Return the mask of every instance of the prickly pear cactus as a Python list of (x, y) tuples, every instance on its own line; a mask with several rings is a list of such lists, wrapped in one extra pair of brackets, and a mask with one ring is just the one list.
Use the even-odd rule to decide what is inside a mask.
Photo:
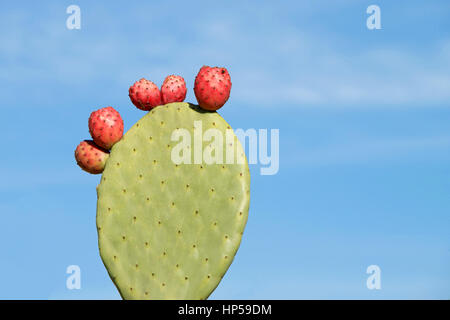
[[(112, 149), (98, 188), (97, 225), (100, 254), (110, 276), (124, 299), (206, 299), (218, 285), (231, 263), (239, 247), (248, 215), (250, 191), (250, 177), (247, 163), (242, 147), (229, 126), (219, 114), (202, 110), (197, 106), (186, 103), (171, 103), (154, 109), (137, 122)], [(195, 148), (200, 146), (194, 139), (198, 132), (193, 128), (201, 122), (203, 133), (212, 128), (222, 133), (223, 141), (223, 151), (223, 163), (194, 163)], [(192, 144), (186, 145), (184, 150), (191, 149), (192, 164), (174, 163), (172, 153), (179, 141), (173, 141), (173, 133), (182, 129), (188, 130), (192, 139)], [(226, 153), (229, 147), (234, 148), (235, 160), (232, 164), (227, 164)], [(208, 153), (212, 140), (200, 142), (203, 152)], [(225, 139), (227, 131), (233, 133), (231, 142)]]

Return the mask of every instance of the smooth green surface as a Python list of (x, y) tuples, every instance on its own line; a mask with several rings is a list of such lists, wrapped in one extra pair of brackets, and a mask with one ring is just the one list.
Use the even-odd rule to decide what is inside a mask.
[[(100, 254), (110, 276), (124, 299), (206, 299), (217, 286), (231, 263), (239, 246), (248, 215), (250, 191), (250, 176), (244, 152), (237, 138), (233, 135), (236, 156), (242, 160), (243, 164), (176, 164), (171, 159), (171, 150), (178, 142), (170, 141), (174, 130), (186, 128), (194, 138), (194, 121), (202, 121), (203, 132), (210, 128), (215, 128), (224, 133), (230, 127), (218, 113), (201, 111), (197, 106), (186, 103), (172, 103), (152, 110), (136, 123), (112, 149), (98, 188), (97, 225)], [(210, 142), (203, 142), (204, 149)]]

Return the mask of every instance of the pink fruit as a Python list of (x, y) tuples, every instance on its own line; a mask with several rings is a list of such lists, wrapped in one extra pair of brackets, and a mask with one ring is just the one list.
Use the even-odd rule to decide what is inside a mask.
[(195, 95), (200, 106), (204, 109), (213, 111), (222, 107), (227, 101), (229, 97), (231, 88), (231, 81), (230, 76), (226, 68), (203, 66), (198, 73), (195, 80), (194, 89)]
[(181, 102), (185, 100), (187, 90), (185, 80), (180, 76), (174, 75), (170, 75), (166, 77), (161, 88), (162, 101), (165, 104), (173, 102)]
[(98, 174), (103, 172), (106, 162), (109, 156), (109, 152), (106, 150), (98, 146), (91, 140), (83, 140), (77, 147), (75, 151), (75, 158), (78, 164), (83, 170), (92, 174)]
[(110, 149), (114, 144), (120, 140), (123, 134), (124, 126), (123, 121), (119, 113), (112, 107), (108, 106), (108, 107), (100, 109), (96, 111), (92, 112), (89, 118), (89, 130), (92, 137), (95, 143), (99, 146), (105, 149)]
[(146, 111), (150, 110), (155, 107), (162, 104), (161, 93), (158, 87), (151, 81), (150, 81), (143, 78), (133, 84), (129, 89), (129, 96), (133, 104), (138, 108), (142, 110)]

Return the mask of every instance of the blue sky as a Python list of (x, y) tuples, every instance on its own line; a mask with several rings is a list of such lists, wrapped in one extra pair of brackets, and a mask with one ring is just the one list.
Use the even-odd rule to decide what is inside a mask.
[[(127, 88), (142, 76), (161, 84), (167, 74), (181, 74), (188, 84), (187, 101), (195, 101), (192, 82), (201, 65), (227, 66), (233, 83), (230, 101), (219, 112), (235, 128), (280, 129), (280, 171), (274, 176), (260, 176), (258, 165), (251, 165), (252, 181), (250, 213), (241, 247), (230, 269), (211, 298), (220, 299), (384, 299), (450, 298), (450, 3), (446, 1), (329, 1), (229, 1), (225, 2), (145, 1), (19, 1), (2, 4), (0, 15), (0, 122), (2, 129), (0, 168), (0, 244), (0, 298), (53, 299), (117, 299), (118, 295), (99, 258), (95, 225), (96, 187), (100, 177), (86, 174), (76, 166), (72, 153), (80, 140), (88, 138), (87, 119), (92, 110), (111, 105), (121, 113), (127, 130), (144, 114), (130, 104)], [(69, 291), (65, 288), (67, 265), (79, 264), (82, 274), (82, 289)], [(372, 4), (380, 5), (382, 30), (366, 29), (366, 8)], [(66, 8), (73, 3), (81, 7), (81, 30), (66, 29)], [(366, 289), (366, 268), (374, 263), (381, 268), (381, 290)]]

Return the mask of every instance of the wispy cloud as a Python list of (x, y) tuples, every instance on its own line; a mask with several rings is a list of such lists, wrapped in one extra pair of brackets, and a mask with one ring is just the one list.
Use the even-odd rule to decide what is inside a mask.
[[(215, 15), (206, 15), (182, 23), (180, 19), (195, 8), (184, 7), (175, 12), (171, 23), (156, 15), (150, 19), (144, 13), (157, 12), (161, 5), (130, 6), (122, 9), (125, 18), (134, 17), (135, 31), (131, 34), (128, 26), (119, 22), (106, 10), (86, 4), (82, 9), (84, 19), (91, 18), (80, 31), (65, 30), (63, 16), (41, 16), (38, 24), (30, 12), (18, 11), (0, 13), (1, 27), (9, 30), (0, 34), (1, 72), (0, 80), (7, 85), (0, 89), (6, 97), (14, 97), (24, 78), (46, 85), (55, 84), (64, 85), (81, 84), (91, 87), (97, 83), (107, 81), (112, 88), (123, 88), (137, 77), (151, 73), (156, 82), (162, 80), (168, 72), (179, 72), (192, 79), (201, 64), (220, 64), (229, 66), (232, 72), (234, 101), (256, 106), (299, 107), (319, 106), (332, 108), (355, 107), (429, 106), (447, 104), (450, 100), (450, 39), (441, 38), (434, 45), (417, 52), (412, 52), (406, 47), (385, 45), (376, 49), (358, 45), (359, 38), (355, 35), (321, 30), (317, 32), (285, 17), (271, 6), (263, 5), (257, 9), (244, 6), (236, 12), (232, 6)], [(102, 29), (91, 19), (95, 16), (97, 22), (110, 23), (112, 32)], [(53, 93), (31, 88), (29, 94), (38, 97)], [(305, 13), (318, 14), (309, 6), (305, 6)], [(153, 31), (162, 22), (166, 27)], [(347, 43), (348, 47), (338, 46), (339, 43)], [(254, 21), (248, 24), (249, 14)]]
[(338, 165), (371, 164), (382, 163), (386, 161), (390, 163), (394, 162), (399, 159), (407, 161), (420, 159), (420, 155), (424, 157), (430, 156), (430, 154), (446, 154), (446, 159), (450, 158), (450, 136), (438, 136), (434, 137), (412, 138), (371, 139), (346, 142), (315, 148), (297, 148), (295, 152), (282, 163), (288, 165), (319, 166)]
[(447, 104), (450, 100), (450, 69), (447, 44), (441, 45), (421, 55), (408, 52), (397, 49), (384, 49), (373, 51), (354, 52), (351, 56), (331, 49), (315, 51), (313, 43), (303, 40), (303, 47), (309, 47), (314, 57), (309, 56), (297, 51), (294, 47), (290, 49), (292, 56), (304, 62), (309, 61), (314, 67), (303, 69), (298, 68), (278, 77), (272, 75), (277, 71), (259, 70), (242, 70), (240, 80), (246, 84), (239, 87), (235, 92), (238, 98), (249, 103), (253, 102), (258, 104), (296, 107), (302, 106), (351, 107), (363, 108), (368, 107), (391, 107), (395, 106), (406, 107), (416, 106), (429, 107), (434, 105)]

